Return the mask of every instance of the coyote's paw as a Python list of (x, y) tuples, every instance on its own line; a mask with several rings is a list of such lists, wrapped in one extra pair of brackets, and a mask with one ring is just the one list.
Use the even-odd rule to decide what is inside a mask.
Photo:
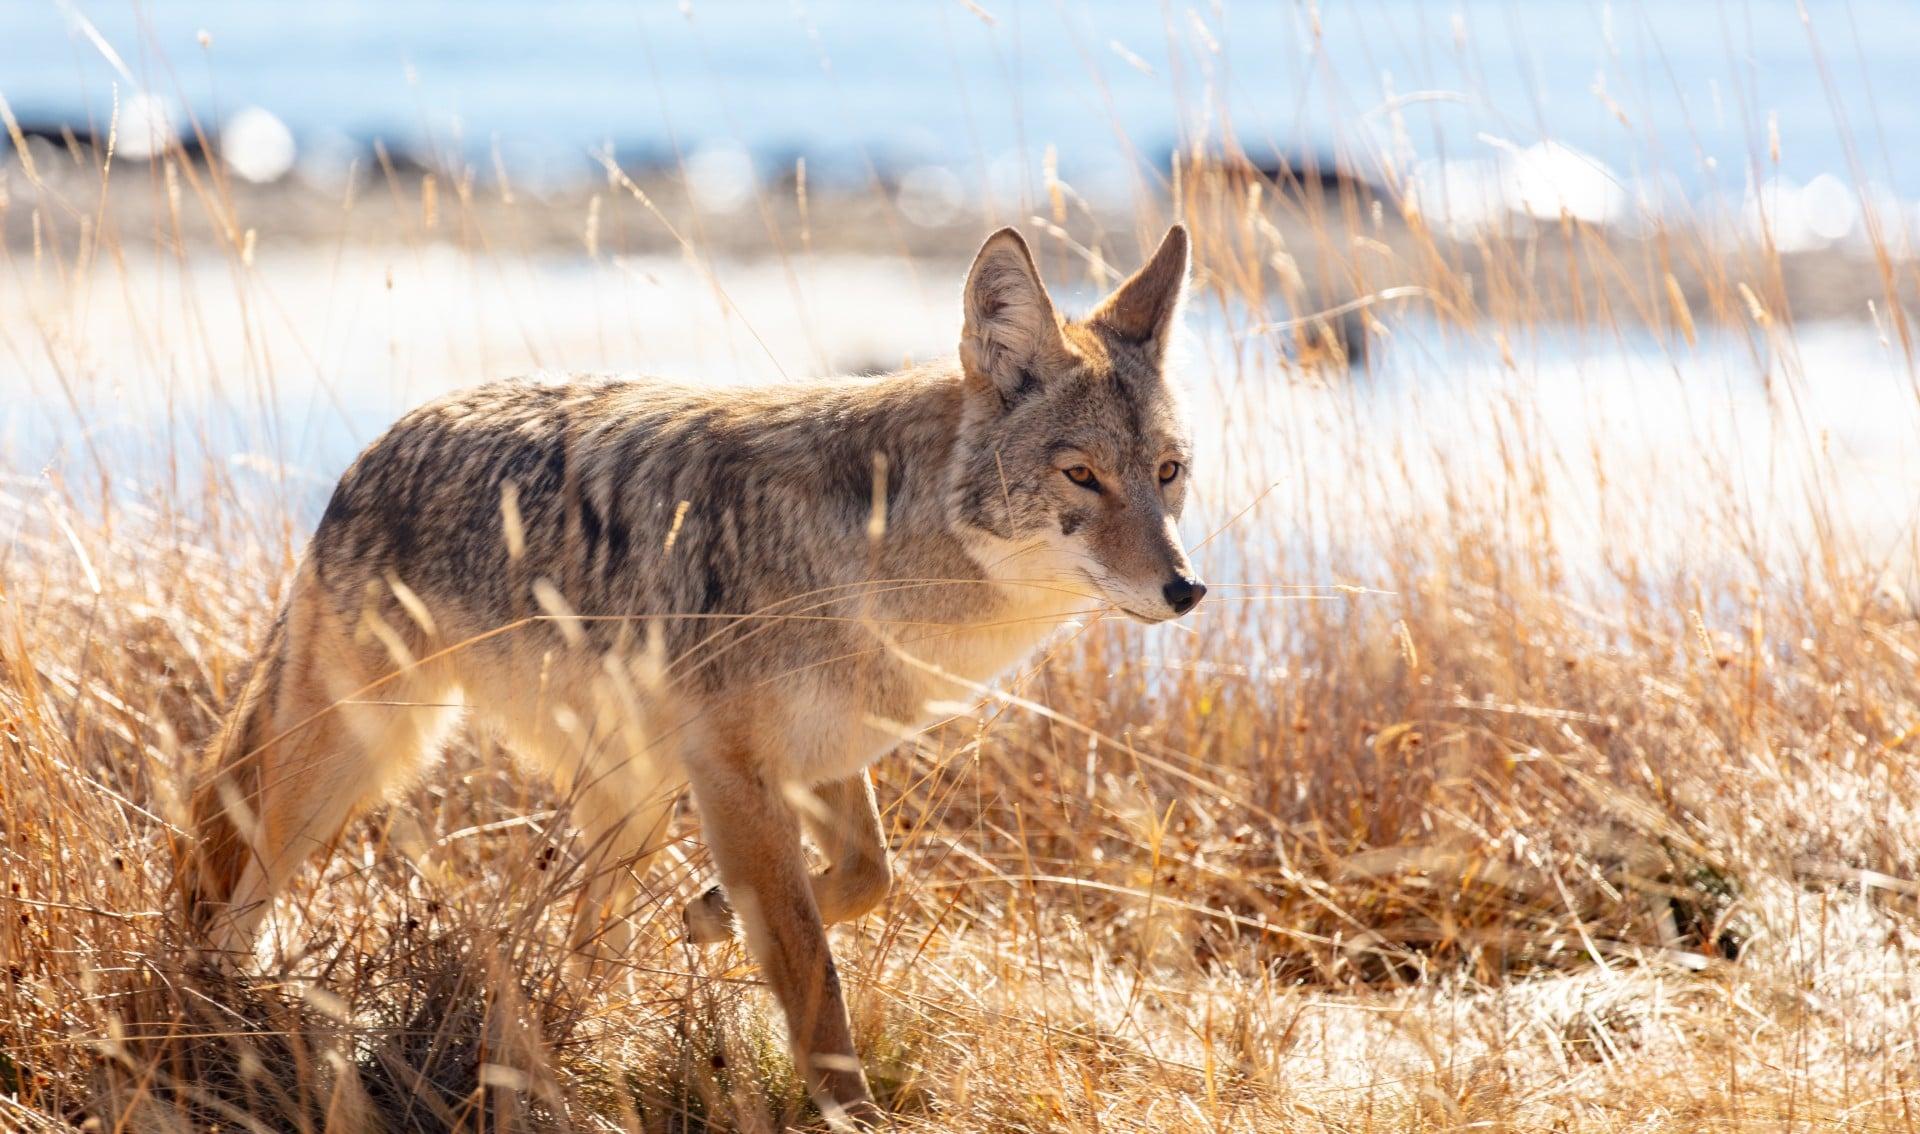
[(738, 930), (737, 917), (722, 887), (715, 884), (685, 906), (684, 915), (687, 937), (692, 943), (705, 945), (722, 943), (733, 940)]
[(831, 1128), (837, 1131), (847, 1130), (860, 1132), (880, 1130), (891, 1125), (885, 1112), (870, 1099), (863, 1098), (832, 1107), (838, 1114), (829, 1113), (829, 1121)]

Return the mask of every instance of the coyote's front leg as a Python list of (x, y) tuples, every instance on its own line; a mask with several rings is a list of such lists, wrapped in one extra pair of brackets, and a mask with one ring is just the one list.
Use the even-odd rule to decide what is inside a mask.
[(819, 785), (796, 800), (806, 830), (827, 861), (826, 868), (812, 877), (813, 894), (824, 923), (831, 925), (862, 917), (886, 899), (892, 880), (886, 839), (869, 774), (863, 770), (843, 779)]
[(824, 1111), (866, 1126), (881, 1120), (853, 1047), (847, 1010), (800, 843), (800, 825), (780, 783), (770, 781), (750, 750), (741, 747), (713, 751), (690, 768), (693, 791), (706, 841), (727, 892), (746, 929), (750, 947), (785, 1014), (799, 1072)]
[[(823, 923), (831, 925), (859, 918), (881, 903), (890, 889), (892, 877), (885, 837), (869, 774), (864, 771), (815, 787), (796, 797), (790, 796), (807, 831), (827, 861), (827, 867), (810, 878), (815, 902)], [(732, 939), (737, 929), (736, 919), (724, 889), (716, 884), (688, 903), (685, 915), (689, 939), (698, 944), (713, 944)]]

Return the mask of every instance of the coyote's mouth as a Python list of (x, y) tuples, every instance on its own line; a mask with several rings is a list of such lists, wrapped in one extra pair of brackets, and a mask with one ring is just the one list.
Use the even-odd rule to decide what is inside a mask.
[(1166, 616), (1150, 616), (1128, 607), (1111, 598), (1107, 587), (1103, 585), (1101, 580), (1082, 566), (1074, 569), (1092, 590), (1088, 597), (1106, 605), (1109, 609), (1118, 611), (1130, 619), (1144, 625), (1153, 625), (1166, 620)]

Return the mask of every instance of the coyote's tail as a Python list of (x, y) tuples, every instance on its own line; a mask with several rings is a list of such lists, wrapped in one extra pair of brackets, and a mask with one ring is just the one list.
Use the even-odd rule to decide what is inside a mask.
[(270, 732), (275, 695), (286, 664), (287, 618), (284, 610), (271, 628), (240, 693), (224, 717), (221, 726), (204, 751), (194, 776), (189, 805), (190, 829), (176, 854), (176, 888), (190, 928), (204, 931), (231, 898), (254, 851), (253, 828), (261, 787), (260, 750), (273, 739)]

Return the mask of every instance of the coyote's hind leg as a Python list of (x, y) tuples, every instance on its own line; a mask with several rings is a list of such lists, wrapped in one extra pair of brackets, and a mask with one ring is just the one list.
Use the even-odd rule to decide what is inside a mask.
[(307, 860), (330, 847), (351, 816), (419, 768), (458, 711), (446, 676), (420, 668), (399, 669), (379, 643), (355, 642), (338, 624), (319, 595), (297, 592), (284, 623), (274, 634), (236, 714), (218, 742), (217, 765), (196, 791), (194, 868), (189, 896), (195, 921), (209, 931), (211, 945), (230, 952), (249, 952), (270, 904)]

